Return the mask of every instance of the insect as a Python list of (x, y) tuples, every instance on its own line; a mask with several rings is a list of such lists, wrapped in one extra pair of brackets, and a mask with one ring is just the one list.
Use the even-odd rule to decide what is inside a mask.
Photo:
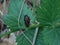
[(24, 17), (24, 21), (27, 28), (28, 27), (30, 26), (30, 17), (27, 15), (25, 15)]

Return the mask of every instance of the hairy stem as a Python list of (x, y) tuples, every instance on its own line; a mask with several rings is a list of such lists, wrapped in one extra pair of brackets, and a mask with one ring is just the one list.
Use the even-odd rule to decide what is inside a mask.
[[(35, 24), (33, 25), (32, 25), (26, 29), (25, 30), (33, 29), (37, 27), (42, 27), (42, 26)], [(0, 34), (0, 37), (7, 35), (11, 33), (12, 33), (14, 32), (12, 31), (8, 31), (10, 32), (6, 32), (5, 34)], [(18, 30), (14, 31), (15, 32), (20, 30)]]

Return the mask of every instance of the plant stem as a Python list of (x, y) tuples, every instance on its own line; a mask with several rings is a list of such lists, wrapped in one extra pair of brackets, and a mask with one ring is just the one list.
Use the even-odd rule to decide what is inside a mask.
[[(26, 29), (24, 30), (27, 30), (38, 27), (42, 27), (42, 26), (35, 24), (33, 25), (32, 25)], [(7, 35), (11, 33), (12, 33), (14, 32), (12, 31), (8, 31), (10, 32), (6, 32), (5, 34), (0, 34), (0, 37)], [(20, 30), (18, 30), (14, 31), (15, 32)]]
[(20, 12), (18, 18), (18, 27), (20, 27), (20, 21), (19, 23), (20, 19), (20, 15), (21, 16), (24, 5), (25, 0), (24, 0), (21, 7)]
[(32, 45), (35, 45), (36, 40), (38, 32), (38, 28), (37, 26), (34, 36)]
[(0, 34), (0, 37), (2, 37), (11, 33), (13, 32), (10, 31), (8, 32), (7, 32), (4, 34)]
[(33, 41), (32, 45), (35, 45), (36, 40), (38, 32), (39, 27), (37, 27), (34, 35)]
[(32, 44), (32, 41), (25, 35), (23, 31), (22, 32), (23, 36)]

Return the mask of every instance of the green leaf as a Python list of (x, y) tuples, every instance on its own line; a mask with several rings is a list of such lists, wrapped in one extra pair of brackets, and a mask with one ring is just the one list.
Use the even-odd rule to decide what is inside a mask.
[[(17, 37), (17, 39), (16, 39), (18, 44), (16, 45), (31, 45), (31, 43), (25, 38), (23, 34), (19, 35)], [(29, 30), (23, 33), (32, 41), (33, 39), (34, 34), (34, 30)], [(31, 31), (32, 31), (32, 32), (31, 33)]]
[(60, 0), (41, 0), (41, 4), (40, 7), (36, 7), (36, 17), (38, 21), (39, 21), (41, 25), (46, 26), (42, 29), (44, 30), (40, 33), (42, 33), (44, 42), (48, 45), (60, 45)]
[(49, 45), (60, 45), (60, 27), (53, 28), (51, 27), (47, 27), (43, 29), (45, 30), (41, 33), (43, 33), (43, 37), (45, 38), (43, 38), (45, 43)]
[[(19, 20), (20, 24), (18, 27), (18, 19), (20, 12), (23, 1), (24, 0), (11, 0), (9, 5), (8, 8), (8, 14), (7, 15), (3, 15), (3, 17), (2, 17), (5, 24), (9, 26), (9, 27), (12, 31), (21, 29), (25, 29), (26, 27), (24, 21), (24, 15), (28, 15), (30, 18), (30, 23), (33, 23), (35, 19), (35, 18), (31, 10), (29, 9), (28, 8), (27, 4), (26, 3), (24, 4), (22, 12), (20, 18), (20, 22)], [(19, 28), (19, 26), (20, 26), (20, 27)]]
[[(41, 0), (41, 6), (39, 8), (38, 7), (36, 8), (36, 14), (38, 15), (36, 16), (38, 22), (40, 22), (41, 25), (44, 25), (45, 27), (43, 27), (43, 29), (40, 28), (38, 32), (38, 34), (36, 39), (35, 45), (60, 45), (60, 0)], [(23, 18), (25, 14), (29, 14), (28, 16), (31, 18), (31, 23), (34, 22), (34, 16), (31, 16), (31, 15), (34, 15), (31, 13), (30, 10), (28, 9), (26, 4), (24, 4), (24, 8), (22, 12), (21, 19), (20, 19), (20, 28), (18, 28), (18, 25), (17, 25), (18, 22), (17, 19), (19, 14), (19, 11), (20, 11), (20, 7), (22, 4), (23, 1), (22, 0), (11, 0), (11, 3), (8, 11), (8, 15), (2, 17), (4, 17), (4, 22), (9, 25), (8, 26), (10, 26), (11, 29), (17, 29), (17, 28), (20, 29), (20, 28), (26, 28), (23, 20)], [(24, 37), (23, 34), (22, 35), (21, 34), (17, 36), (17, 39), (16, 39), (17, 40), (17, 45), (31, 45), (31, 43)], [(32, 41), (33, 41), (33, 38), (35, 33), (34, 33), (35, 32), (35, 29), (28, 30), (23, 33)], [(12, 8), (10, 8), (11, 6)], [(12, 21), (10, 21), (11, 19)], [(14, 26), (16, 26), (15, 28)], [(13, 28), (11, 28), (11, 27), (13, 27)], [(20, 3), (21, 2), (21, 4)], [(7, 21), (9, 21), (7, 22)], [(19, 4), (18, 3), (19, 3)], [(20, 4), (20, 5), (19, 4)], [(17, 8), (16, 8), (17, 7)], [(17, 10), (16, 9), (17, 9)], [(16, 11), (15, 11), (16, 10)], [(31, 15), (30, 14), (31, 14)], [(17, 22), (17, 23), (16, 23)], [(15, 24), (14, 23), (15, 23)], [(12, 25), (12, 26), (11, 26)]]
[[(23, 34), (19, 34), (21, 35), (18, 35), (16, 41), (17, 39), (17, 45), (32, 45), (25, 37)], [(38, 34), (36, 40), (36, 41), (35, 45), (46, 45), (44, 42), (43, 37), (40, 29), (38, 32)], [(23, 33), (32, 41), (30, 42), (33, 42), (33, 38), (35, 33), (35, 29), (30, 29), (32, 30), (28, 30)]]
[(60, 0), (41, 0), (41, 4), (39, 8), (37, 6), (36, 11), (37, 17), (36, 15), (37, 20), (42, 24), (40, 25), (46, 25), (44, 26), (49, 25), (57, 25), (55, 24), (60, 23)]

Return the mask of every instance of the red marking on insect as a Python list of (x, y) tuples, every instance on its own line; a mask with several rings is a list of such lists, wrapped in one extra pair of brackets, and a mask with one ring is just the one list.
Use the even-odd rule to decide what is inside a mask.
[(24, 17), (24, 21), (27, 28), (28, 27), (30, 26), (30, 17), (27, 15), (25, 15)]

